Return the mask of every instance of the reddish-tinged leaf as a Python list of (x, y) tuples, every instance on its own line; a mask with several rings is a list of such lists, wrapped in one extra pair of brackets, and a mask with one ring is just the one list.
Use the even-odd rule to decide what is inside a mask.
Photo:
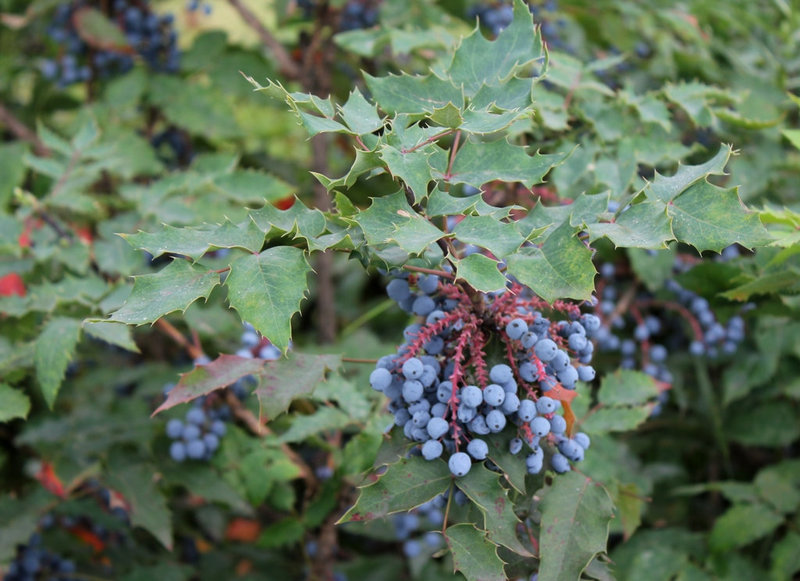
[(181, 375), (180, 381), (169, 393), (166, 401), (157, 408), (153, 415), (182, 403), (187, 402), (227, 386), (245, 376), (258, 374), (263, 369), (264, 361), (260, 359), (251, 359), (222, 353), (217, 359), (206, 365), (198, 365), (191, 371)]
[(66, 498), (67, 496), (64, 484), (61, 481), (56, 474), (53, 465), (46, 461), (41, 463), (41, 467), (35, 477), (44, 487), (48, 491), (62, 498)]
[(10, 296), (17, 295), (23, 297), (26, 295), (26, 288), (22, 279), (18, 273), (13, 272), (1, 277), (0, 278), (0, 296)]
[(261, 524), (256, 520), (238, 517), (230, 521), (226, 530), (225, 537), (228, 540), (242, 542), (251, 543), (258, 539), (261, 532)]
[(78, 34), (88, 45), (98, 50), (111, 51), (128, 54), (134, 54), (134, 50), (130, 45), (121, 29), (98, 9), (87, 7), (77, 9), (73, 16), (73, 23)]
[(70, 528), (69, 532), (75, 537), (80, 540), (85, 544), (91, 546), (94, 552), (98, 553), (104, 550), (106, 544), (93, 532), (80, 525)]

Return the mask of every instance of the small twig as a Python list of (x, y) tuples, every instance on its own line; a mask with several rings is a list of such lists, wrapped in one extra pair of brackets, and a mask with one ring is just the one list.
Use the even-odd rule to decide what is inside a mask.
[(453, 144), (450, 151), (450, 157), (448, 162), (447, 173), (446, 178), (449, 180), (452, 175), (452, 167), (456, 156), (458, 152), (459, 144), (461, 132), (457, 130), (454, 140)]
[(0, 120), (16, 137), (33, 145), (35, 153), (40, 156), (49, 156), (51, 152), (47, 146), (41, 141), (34, 131), (29, 128), (6, 108), (7, 107), (0, 102)]
[(341, 357), (341, 361), (345, 362), (354, 363), (361, 363), (376, 364), (378, 360), (377, 359), (363, 358), (359, 358)]
[(441, 270), (425, 268), (426, 267), (419, 267), (411, 265), (403, 265), (402, 269), (403, 268), (410, 271), (436, 275), (440, 277), (445, 278), (452, 280), (456, 279), (455, 278), (455, 274)]
[(432, 136), (420, 143), (410, 148), (404, 148), (399, 151), (403, 154), (410, 153), (425, 146), (438, 140), (440, 138), (452, 134), (454, 130), (452, 128), (447, 130), (439, 133)]
[(189, 341), (177, 328), (163, 318), (156, 321), (155, 325), (160, 330), (167, 335), (180, 346), (185, 349), (190, 356), (195, 360), (204, 356), (203, 349)]
[(283, 46), (263, 24), (253, 12), (239, 0), (228, 0), (229, 4), (237, 11), (240, 16), (258, 35), (262, 43), (270, 49), (282, 72), (293, 79), (299, 79), (301, 75), (300, 69)]

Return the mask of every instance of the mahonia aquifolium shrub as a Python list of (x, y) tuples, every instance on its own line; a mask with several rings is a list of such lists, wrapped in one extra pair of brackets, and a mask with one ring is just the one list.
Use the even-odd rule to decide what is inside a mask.
[[(582, 460), (591, 440), (583, 433), (571, 434), (573, 418), (569, 404), (579, 381), (591, 382), (596, 374), (590, 364), (594, 348), (591, 339), (600, 327), (600, 319), (592, 314), (581, 314), (579, 306), (559, 300), (550, 305), (513, 281), (505, 291), (493, 293), (470, 292), (434, 274), (398, 274), (387, 286), (388, 295), (404, 309), (422, 319), (404, 329), (405, 341), (394, 355), (383, 356), (370, 376), (371, 387), (386, 394), (396, 425), (402, 428), (406, 437), (419, 444), (419, 451), (425, 459), (446, 458), (451, 473), (458, 478), (467, 474), (474, 462), (484, 462), (491, 454), (487, 440), (492, 434), (513, 433), (508, 451), (522, 456), (529, 474), (538, 474), (544, 466), (546, 448), (553, 470), (562, 473), (570, 470), (570, 463)], [(490, 347), (501, 354), (494, 363), (488, 355)]]

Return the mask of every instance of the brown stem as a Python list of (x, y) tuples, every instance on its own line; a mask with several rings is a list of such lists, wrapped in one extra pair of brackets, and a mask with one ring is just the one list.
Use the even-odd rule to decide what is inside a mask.
[(448, 163), (447, 172), (446, 176), (448, 180), (452, 175), (452, 166), (458, 151), (461, 132), (457, 130), (454, 140), (453, 144), (450, 151), (450, 157)]
[(174, 326), (163, 318), (156, 321), (155, 326), (161, 331), (168, 336), (180, 346), (185, 349), (188, 354), (194, 359), (198, 359), (204, 355), (202, 348), (192, 343)]
[(414, 266), (410, 265), (403, 265), (402, 269), (403, 268), (410, 271), (436, 275), (440, 277), (445, 278), (452, 280), (456, 277), (454, 274), (442, 270), (432, 269), (421, 267)]
[(272, 51), (273, 56), (277, 62), (280, 70), (287, 76), (293, 79), (299, 79), (301, 75), (300, 69), (283, 46), (263, 24), (253, 12), (240, 0), (228, 0), (229, 4), (237, 11), (240, 16), (257, 34), (262, 43)]
[(50, 150), (39, 138), (34, 131), (29, 128), (20, 120), (8, 110), (6, 106), (0, 103), (0, 120), (8, 129), (12, 133), (19, 139), (26, 141), (32, 144), (37, 155), (46, 157), (50, 155)]
[(378, 359), (360, 358), (355, 358), (343, 357), (340, 359), (344, 362), (357, 363), (366, 363), (373, 364), (377, 363)]
[(440, 138), (449, 135), (453, 133), (454, 129), (449, 129), (439, 133), (432, 136), (420, 143), (410, 148), (405, 148), (401, 149), (401, 154), (410, 153), (418, 149), (436, 141)]

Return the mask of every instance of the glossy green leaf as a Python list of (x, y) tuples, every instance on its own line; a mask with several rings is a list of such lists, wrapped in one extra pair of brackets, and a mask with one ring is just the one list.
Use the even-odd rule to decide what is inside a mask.
[(168, 253), (172, 253), (187, 256), (196, 261), (212, 248), (241, 248), (254, 252), (259, 252), (264, 242), (264, 232), (257, 227), (252, 221), (248, 220), (240, 224), (234, 224), (228, 220), (219, 225), (212, 224), (195, 227), (184, 227), (178, 228), (165, 224), (160, 231), (152, 233), (142, 232), (121, 235), (135, 248), (145, 250), (155, 257)]
[(783, 521), (783, 517), (771, 510), (768, 505), (761, 503), (736, 504), (731, 507), (715, 521), (709, 537), (709, 546), (712, 551), (725, 553), (751, 543), (775, 530)]
[(82, 325), (83, 329), (88, 336), (95, 338), (110, 344), (132, 352), (138, 353), (139, 349), (133, 339), (130, 327), (122, 323), (118, 323), (104, 320), (85, 319)]
[(738, 196), (738, 188), (723, 189), (713, 185), (704, 180), (697, 182), (677, 197), (668, 205), (667, 210), (672, 220), (672, 227), (677, 239), (692, 245), (699, 251), (712, 250), (718, 252), (735, 242), (749, 248), (768, 242), (770, 238), (763, 226), (757, 214), (749, 211), (745, 208)]
[(652, 411), (653, 404), (634, 407), (600, 407), (589, 414), (579, 422), (581, 430), (591, 434), (613, 432), (623, 432), (633, 430), (647, 420)]
[(506, 581), (507, 577), (504, 570), (504, 563), (497, 554), (497, 547), (487, 539), (485, 532), (478, 529), (473, 525), (464, 523), (448, 527), (445, 531), (444, 536), (452, 555), (455, 570), (461, 572), (468, 581)]
[(293, 191), (293, 187), (281, 179), (267, 173), (251, 170), (240, 170), (224, 173), (213, 178), (213, 183), (226, 198), (245, 203), (256, 203), (260, 201), (270, 202), (280, 200), (290, 195)]
[(445, 234), (416, 212), (408, 203), (403, 192), (399, 191), (393, 194), (377, 198), (373, 198), (372, 203), (368, 209), (359, 213), (354, 219), (361, 227), (369, 245), (383, 245), (395, 243), (408, 253), (419, 254)]
[(5, 383), (0, 382), (0, 423), (19, 418), (26, 419), (30, 410), (31, 404), (29, 398), (20, 390), (16, 389)]
[(61, 317), (56, 317), (46, 323), (43, 330), (36, 341), (34, 360), (37, 377), (45, 400), (52, 409), (57, 394), (65, 375), (69, 363), (73, 358), (81, 332), (81, 322), (76, 319)]
[(566, 298), (585, 300), (589, 298), (594, 289), (593, 279), (596, 272), (591, 262), (591, 251), (577, 237), (574, 229), (566, 222), (552, 231), (540, 248), (534, 247), (525, 250), (508, 258), (508, 272), (548, 302)]
[(632, 206), (617, 216), (613, 222), (587, 224), (591, 242), (601, 237), (606, 237), (617, 247), (625, 247), (651, 249), (662, 249), (667, 247), (667, 242), (675, 238), (671, 226), (666, 206), (659, 202), (643, 202)]
[(539, 571), (539, 581), (560, 581), (568, 579), (577, 579), (595, 555), (605, 550), (608, 534), (608, 526), (613, 514), (613, 505), (608, 493), (602, 486), (583, 475), (570, 471), (553, 479), (553, 485), (545, 491), (540, 502), (541, 518), (541, 532), (539, 542), (541, 561)]
[(493, 253), (497, 258), (502, 259), (516, 252), (522, 244), (525, 241), (513, 224), (500, 221), (492, 216), (466, 216), (453, 228), (453, 233), (457, 239), (465, 244), (472, 244), (483, 247)]
[(111, 320), (136, 325), (154, 322), (164, 315), (177, 311), (183, 311), (199, 298), (207, 299), (211, 292), (220, 282), (220, 274), (181, 259), (175, 259), (158, 273), (134, 277), (134, 288), (122, 307), (111, 314)]
[(154, 466), (140, 463), (133, 463), (124, 457), (111, 456), (112, 467), (108, 471), (109, 484), (115, 490), (121, 493), (131, 508), (130, 513), (131, 525), (139, 526), (150, 532), (166, 549), (171, 550), (173, 545), (172, 532), (172, 514), (167, 504), (167, 500), (163, 493), (159, 490), (155, 476), (156, 470)]
[(300, 303), (307, 293), (307, 276), (311, 269), (302, 250), (288, 246), (277, 246), (266, 250), (258, 254), (248, 255), (233, 262), (226, 283), (228, 290), (228, 299), (231, 305), (239, 314), (242, 319), (252, 324), (261, 334), (269, 339), (275, 346), (284, 351), (288, 348), (291, 335), (291, 320), (293, 315), (299, 311)]
[(341, 364), (341, 358), (336, 355), (309, 355), (291, 351), (288, 358), (263, 363), (263, 370), (259, 376), (259, 383), (254, 393), (258, 397), (262, 417), (271, 420), (287, 410), (292, 401), (297, 398), (309, 395), (324, 382), (328, 372), (337, 369)]
[(253, 221), (270, 239), (276, 235), (293, 234), (295, 238), (301, 238), (309, 242), (318, 237), (325, 231), (326, 223), (324, 214), (318, 210), (309, 208), (297, 199), (291, 208), (281, 210), (270, 204), (266, 205), (259, 209), (250, 212), (250, 216)]
[(658, 200), (664, 203), (668, 203), (674, 199), (695, 183), (705, 179), (709, 175), (719, 175), (724, 173), (724, 169), (732, 155), (732, 148), (728, 145), (723, 145), (715, 156), (703, 164), (692, 166), (681, 165), (672, 176), (667, 177), (657, 173), (654, 179), (642, 190), (648, 198)]
[(491, 292), (506, 289), (507, 279), (498, 269), (498, 262), (481, 254), (474, 253), (468, 256), (463, 259), (456, 261), (456, 277), (465, 281), (477, 290), (484, 292)]
[(478, 28), (462, 40), (445, 72), (455, 85), (464, 87), (465, 93), (469, 96), (476, 94), (484, 85), (498, 85), (516, 73), (535, 64), (539, 70), (543, 69), (547, 60), (539, 29), (533, 27), (533, 21), (530, 10), (524, 2), (516, 1), (514, 5), (513, 21), (492, 41), (486, 39)]
[(382, 110), (388, 113), (407, 113), (413, 115), (432, 114), (435, 109), (443, 107), (452, 102), (457, 108), (462, 108), (464, 101), (463, 93), (461, 88), (448, 81), (431, 74), (426, 76), (390, 75), (383, 77), (374, 77), (366, 73), (364, 76), (367, 86), (373, 97)]
[(800, 544), (800, 534), (794, 531), (788, 531), (785, 536), (774, 545), (771, 552), (771, 560), (770, 579), (773, 581), (781, 581), (792, 578), (796, 573), (800, 572), (800, 553), (797, 549)]
[(428, 461), (418, 456), (401, 459), (398, 463), (389, 465), (383, 474), (370, 476), (373, 482), (361, 488), (356, 502), (338, 522), (361, 521), (379, 518), (395, 512), (406, 511), (418, 506), (445, 492), (452, 481), (452, 477), (446, 463), (441, 460)]
[(419, 204), (427, 195), (429, 182), (433, 179), (429, 159), (434, 153), (434, 145), (406, 152), (397, 149), (389, 146), (385, 146), (380, 149), (380, 157), (393, 177), (401, 179), (410, 188), (414, 195), (415, 202)]
[(553, 168), (565, 160), (571, 153), (539, 154), (529, 155), (525, 147), (513, 145), (504, 139), (490, 142), (480, 142), (466, 141), (458, 151), (449, 174), (446, 165), (435, 166), (434, 177), (455, 184), (463, 183), (478, 188), (491, 181), (520, 182), (528, 187), (541, 183), (545, 175)]
[(521, 542), (517, 536), (517, 526), (522, 524), (514, 513), (512, 500), (508, 497), (507, 490), (500, 484), (500, 475), (488, 470), (480, 463), (473, 466), (465, 476), (457, 480), (456, 484), (480, 510), (484, 518), (484, 526), (488, 539), (494, 543), (505, 547), (520, 555), (530, 557), (534, 556)]
[(351, 93), (346, 103), (340, 107), (342, 120), (352, 131), (358, 135), (362, 135), (374, 132), (383, 126), (383, 119), (378, 115), (376, 106), (368, 102), (363, 96), (357, 87)]

